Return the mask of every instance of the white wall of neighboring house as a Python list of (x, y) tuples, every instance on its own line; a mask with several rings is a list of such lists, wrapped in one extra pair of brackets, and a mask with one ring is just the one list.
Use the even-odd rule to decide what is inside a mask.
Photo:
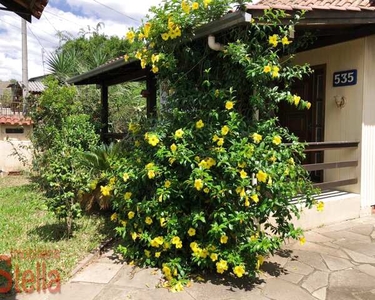
[[(351, 160), (359, 160), (359, 166), (355, 167), (327, 170), (324, 174), (325, 181), (342, 180), (357, 177), (359, 181), (358, 184), (340, 187), (339, 189), (354, 193), (361, 193), (361, 187), (360, 181), (361, 175), (361, 153), (363, 145), (362, 137), (362, 120), (364, 96), (365, 46), (366, 42), (366, 38), (361, 38), (355, 40), (300, 53), (296, 56), (295, 63), (299, 64), (308, 63), (312, 66), (317, 65), (326, 65), (326, 82), (325, 105), (325, 124), (324, 141), (360, 141), (359, 149), (350, 148), (339, 150), (326, 150), (324, 156), (324, 162), (331, 162)], [(339, 87), (333, 87), (333, 73), (340, 71), (357, 69), (357, 85)], [(335, 97), (340, 99), (344, 96), (346, 103), (344, 107), (338, 108), (335, 101)]]
[[(32, 126), (23, 126), (12, 125), (0, 124), (0, 169), (2, 172), (2, 174), (17, 171), (28, 170), (30, 166), (31, 162), (31, 143), (29, 137), (32, 130)], [(22, 127), (24, 128), (24, 133), (11, 133), (13, 134), (6, 133), (6, 128), (20, 128)], [(21, 157), (27, 160), (26, 166), (22, 161), (20, 161), (17, 156), (11, 154), (15, 152), (15, 148), (21, 156)]]

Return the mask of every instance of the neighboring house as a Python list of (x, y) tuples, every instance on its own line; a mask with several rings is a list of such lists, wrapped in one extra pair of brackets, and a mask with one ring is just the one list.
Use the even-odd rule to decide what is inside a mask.
[[(32, 95), (40, 95), (45, 89), (45, 87), (42, 81), (46, 76), (41, 76), (29, 79), (28, 84), (28, 93)], [(23, 88), (24, 86), (21, 80), (16, 82), (8, 85), (8, 88), (11, 88), (12, 94), (12, 96), (15, 101), (22, 98)]]
[[(303, 1), (283, 0), (279, 1), (263, 0), (254, 5), (247, 5), (247, 11), (255, 21), (264, 14), (264, 9), (272, 8), (285, 10), (290, 16), (304, 9), (306, 13), (294, 30), (296, 40), (307, 32), (316, 37), (316, 41), (306, 49), (300, 50), (294, 60), (295, 65), (309, 63), (315, 71), (312, 75), (295, 85), (294, 92), (312, 103), (311, 109), (302, 111), (295, 109), (289, 105), (281, 106), (279, 114), (280, 123), (287, 127), (304, 141), (309, 143), (305, 168), (311, 172), (311, 176), (316, 186), (322, 188), (323, 194), (317, 198), (325, 202), (325, 212), (307, 211), (303, 216), (302, 226), (308, 228), (369, 214), (375, 203), (375, 20), (375, 2), (367, 0), (360, 1), (352, 0), (335, 0), (327, 1), (317, 0)], [(91, 71), (73, 78), (68, 82), (76, 84), (100, 84), (102, 89), (102, 121), (104, 125), (108, 119), (108, 86), (131, 80), (146, 80), (148, 88), (147, 102), (149, 115), (154, 111), (156, 95), (152, 73), (142, 70), (138, 61), (125, 62), (122, 58), (112, 61)], [(207, 37), (208, 34), (216, 34), (233, 26), (243, 26), (250, 16), (236, 12), (223, 17), (221, 21), (215, 21), (215, 26), (205, 25), (197, 31), (197, 38)]]
[[(16, 82), (14, 83), (8, 83), (7, 87), (11, 93), (10, 92), (11, 98), (10, 102), (0, 103), (0, 170), (3, 172), (10, 172), (19, 171), (27, 168), (17, 157), (11, 155), (16, 149), (23, 158), (30, 161), (31, 156), (30, 152), (27, 148), (31, 147), (30, 136), (32, 132), (32, 122), (30, 118), (26, 116), (27, 110), (27, 103), (24, 104), (22, 100), (22, 82)], [(39, 95), (45, 89), (44, 85), (40, 82), (41, 77), (40, 77), (29, 80), (29, 93), (33, 95)]]

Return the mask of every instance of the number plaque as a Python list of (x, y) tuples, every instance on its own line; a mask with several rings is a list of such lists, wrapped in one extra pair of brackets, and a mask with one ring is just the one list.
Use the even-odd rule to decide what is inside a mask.
[(357, 70), (355, 69), (351, 70), (347, 70), (345, 71), (335, 72), (333, 74), (333, 87), (337, 87), (355, 85), (357, 82)]

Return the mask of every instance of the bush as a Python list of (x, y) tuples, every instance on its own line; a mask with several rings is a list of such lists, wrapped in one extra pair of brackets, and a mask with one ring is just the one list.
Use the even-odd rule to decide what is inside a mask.
[(304, 147), (288, 130), (280, 127), (274, 116), (280, 101), (286, 101), (300, 109), (308, 109), (311, 104), (290, 92), (291, 83), (310, 71), (309, 66), (292, 66), (288, 64), (299, 43), (289, 40), (289, 27), (294, 21), (284, 27), (279, 20), (286, 15), (282, 12), (267, 11), (260, 21), (221, 34), (220, 42), (225, 43), (224, 52), (213, 52), (201, 41), (186, 43), (200, 25), (213, 19), (227, 11), (229, 1), (199, 1), (195, 2), (171, 0), (165, 2), (163, 6), (152, 10), (156, 16), (139, 29), (128, 33), (127, 38), (140, 48), (131, 55), (141, 60), (143, 66), (148, 65), (166, 87), (167, 100), (158, 120), (128, 124), (133, 135), (122, 158), (112, 161), (112, 181), (101, 187), (102, 193), (112, 197), (115, 212), (111, 219), (118, 223), (117, 232), (125, 241), (119, 249), (125, 257), (145, 265), (161, 267), (173, 290), (179, 290), (190, 273), (199, 270), (213, 270), (221, 274), (232, 272), (238, 277), (256, 275), (265, 256), (279, 249), (285, 239), (292, 238), (304, 241), (302, 230), (294, 227), (291, 221), (293, 215), (299, 216), (299, 210), (292, 198), (310, 208), (313, 203), (313, 190), (308, 174), (301, 166)]
[(32, 139), (34, 150), (34, 157), (33, 162), (36, 180), (47, 196), (47, 205), (49, 210), (66, 223), (67, 235), (71, 236), (73, 220), (81, 215), (81, 210), (79, 199), (83, 189), (87, 186), (90, 179), (90, 175), (82, 164), (82, 153), (91, 149), (98, 144), (99, 140), (89, 116), (82, 113), (82, 105), (76, 101), (76, 91), (75, 87), (60, 86), (56, 80), (51, 79), (47, 80), (47, 89), (40, 98), (35, 99), (31, 115), (35, 124)]

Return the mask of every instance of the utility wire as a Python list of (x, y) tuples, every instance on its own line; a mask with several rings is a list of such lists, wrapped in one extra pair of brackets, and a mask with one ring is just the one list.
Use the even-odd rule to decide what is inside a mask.
[(46, 14), (43, 14), (44, 18), (48, 21), (51, 26), (56, 32), (57, 34), (58, 32), (58, 30), (56, 28), (50, 21), (47, 17)]
[(27, 26), (30, 31), (35, 38), (38, 42), (41, 47), (41, 48), (45, 50), (45, 48), (41, 43), (39, 39), (34, 33), (30, 27), (31, 26)]
[[(48, 35), (54, 38), (56, 38), (56, 36), (51, 34), (51, 33), (48, 32), (44, 30), (39, 27), (37, 28), (36, 26), (36, 24), (33, 24), (32, 26), (40, 31), (42, 31)], [(11, 16), (12, 18), (13, 19), (17, 21), (18, 23), (19, 21), (20, 20), (16, 17), (15, 16)], [(32, 27), (27, 26), (30, 28)]]
[(102, 3), (96, 0), (92, 0), (95, 2), (105, 7), (122, 15), (139, 23), (141, 23), (140, 21), (134, 18), (119, 11)]
[(49, 11), (45, 11), (47, 10), (43, 11), (49, 14), (53, 15), (63, 20), (67, 21), (76, 25), (82, 27), (82, 25), (75, 22), (71, 20), (69, 20), (63, 17)]
[(2, 19), (0, 19), (0, 21), (1, 21), (13, 27), (19, 29), (17, 30), (21, 30), (21, 28), (14, 25)]

